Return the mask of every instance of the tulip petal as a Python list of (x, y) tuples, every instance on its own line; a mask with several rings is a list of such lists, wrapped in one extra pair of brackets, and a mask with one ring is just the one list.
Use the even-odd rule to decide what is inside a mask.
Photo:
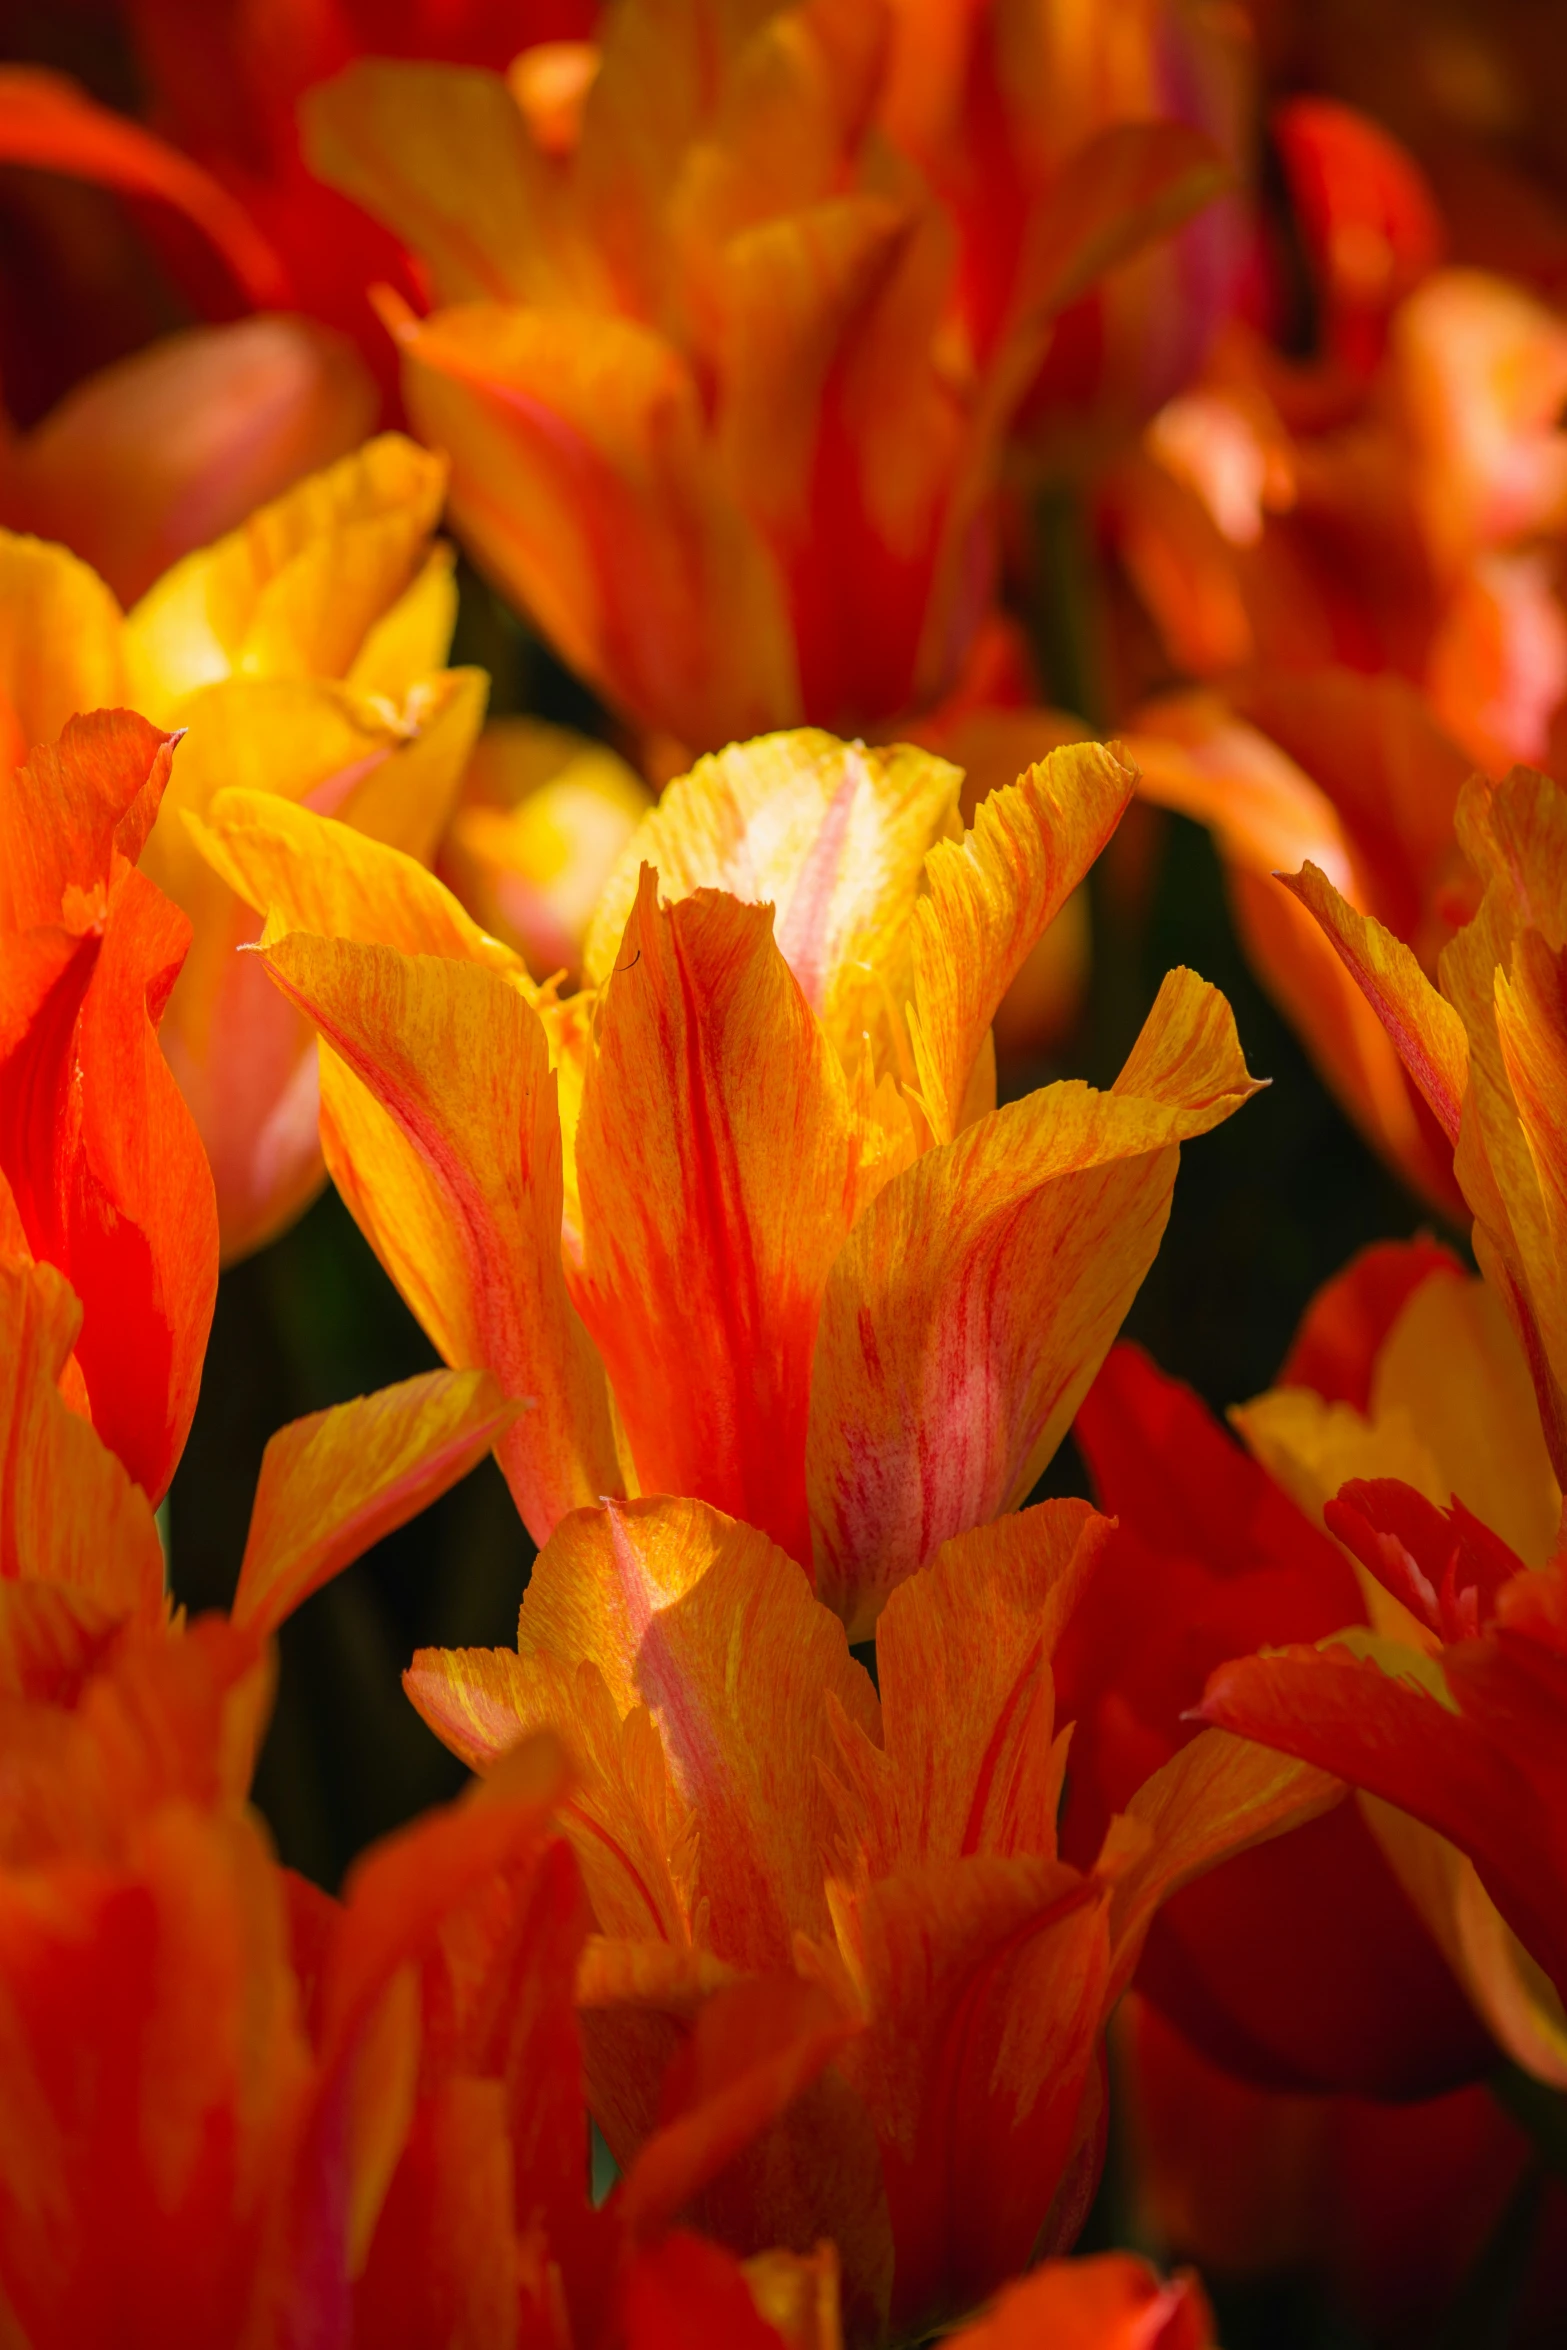
[(7, 772), (23, 763), (32, 747), (55, 740), (73, 714), (118, 705), (124, 698), (119, 609), (111, 592), (90, 568), (63, 547), (0, 530), (0, 768)]
[(526, 610), (578, 674), (641, 722), (695, 746), (753, 735), (797, 717), (799, 688), (781, 581), (768, 550), (729, 497), (706, 442), (698, 390), (686, 362), (674, 348), (633, 320), (574, 312), (467, 305), (422, 322), (400, 314), (393, 326), (403, 354), (405, 398), (419, 432), (453, 459), (450, 514), (475, 560)]
[(858, 1221), (828, 1278), (814, 1368), (807, 1464), (819, 1589), (862, 1638), (891, 1590), (948, 1539), (1021, 1503), (1067, 1429), (1159, 1245), (1178, 1164), (1177, 1144), (1223, 1121), (1252, 1093), (1226, 1001), (1188, 971), (1170, 973), (1114, 1090), (1103, 1095), (1077, 1084), (1055, 1086), (986, 1117), (888, 1183)]
[(271, 1438), (264, 1453), (232, 1615), (235, 1621), (272, 1632), (302, 1601), (377, 1541), (409, 1520), (470, 1471), (517, 1416), (487, 1372), (435, 1372), (294, 1422)]
[(973, 827), (960, 844), (937, 843), (926, 860), (927, 893), (915, 913), (914, 1006), (910, 1027), (922, 1103), (936, 1141), (949, 1142), (962, 1125), (974, 1069), (1000, 1000), (1028, 954), (1114, 832), (1135, 785), (1135, 770), (1102, 744), (1074, 744), (1055, 750), (1011, 786), (989, 794), (976, 811)]
[(537, 1014), (503, 975), (474, 964), (294, 933), (263, 948), (267, 966), (287, 996), (312, 1018), (323, 1040), (322, 1140), (329, 1165), (352, 1211), (439, 1351), (452, 1367), (491, 1369), (507, 1396), (535, 1403), (502, 1439), (497, 1452), (526, 1525), (541, 1543), (564, 1512), (620, 1485), (604, 1378), (567, 1295), (560, 1246), (562, 1195), (560, 1130), (544, 1032)]
[(1082, 1501), (1053, 1501), (972, 1530), (945, 1543), (926, 1568), (894, 1591), (877, 1625), (877, 1659), (888, 1779), (897, 1815), (883, 1830), (883, 1849), (866, 1854), (872, 1876), (890, 1874), (896, 1866), (983, 1853), (1053, 1855), (1063, 1753), (1053, 1751), (1050, 1659), (1060, 1632), (1097, 1565), (1111, 1527)]
[[(1567, 1682), (1561, 1655), (1531, 1641), (1492, 1635), (1444, 1652), (1449, 1678), (1410, 1651), (1364, 1638), (1319, 1649), (1288, 1649), (1227, 1665), (1211, 1678), (1201, 1711), (1205, 1718), (1338, 1774), (1434, 1828), (1470, 1856), (1498, 1909), (1561, 1994), (1567, 1993), (1567, 1911), (1559, 1893), (1567, 1878), (1562, 1831), (1563, 1721)], [(1454, 1704), (1454, 1660), (1463, 1674), (1458, 1702), (1494, 1709), (1497, 1727)]]
[(444, 497), (444, 461), (398, 435), (387, 433), (286, 493), (227, 537), (184, 558), (162, 577), (126, 617), (123, 642), (130, 691), (137, 706), (149, 712), (175, 711), (186, 694), (230, 675), (341, 678), (347, 674), (374, 624), (417, 576)]
[[(14, 1581), (67, 1587), (71, 1594), (100, 1604), (110, 1621), (139, 1609), (161, 1612), (164, 1581), (162, 1550), (150, 1505), (88, 1422), (65, 1404), (57, 1385), (80, 1327), (81, 1311), (65, 1281), (52, 1267), (0, 1262), (0, 1457), (7, 1465), (0, 1487), (0, 1589)], [(8, 1623), (4, 1646), (21, 1637), (21, 1626)]]
[(836, 1938), (873, 2028), (839, 2055), (837, 2068), (865, 2100), (881, 2144), (896, 2258), (891, 2312), (894, 2335), (939, 2313), (971, 2307), (1027, 2260), (1072, 2146), (1098, 2048), (1109, 1959), (1106, 1888), (1048, 1859), (986, 1855), (910, 1868), (857, 1892), (834, 1889)]
[(1047, 2342), (1052, 2350), (1215, 2350), (1212, 2322), (1200, 2284), (1190, 2276), (1163, 2283), (1142, 2260), (1114, 2251), (1071, 2261), (1051, 2262), (1004, 2290), (986, 2316), (948, 2337), (953, 2350), (1036, 2350)]
[(137, 197), (150, 197), (173, 208), (197, 229), (226, 264), (247, 302), (258, 309), (288, 308), (292, 291), (284, 266), (242, 205), (202, 168), (122, 114), (95, 103), (66, 76), (35, 67), (14, 65), (0, 69), (0, 155), (6, 163), (65, 173)]
[(1317, 920), (1394, 1041), (1406, 1067), (1448, 1139), (1456, 1144), (1468, 1073), (1469, 1053), (1462, 1020), (1424, 976), (1412, 951), (1374, 920), (1349, 906), (1317, 867), (1308, 862), (1297, 876), (1278, 876)]
[(843, 1054), (864, 1030), (878, 1028), (886, 995), (900, 1001), (909, 993), (911, 909), (926, 855), (952, 822), (961, 777), (948, 763), (915, 747), (869, 748), (805, 728), (730, 747), (704, 760), (670, 785), (631, 839), (606, 887), (588, 935), (583, 968), (595, 985), (607, 979), (617, 959), (644, 863), (655, 870), (665, 905), (708, 887), (776, 908), (775, 939), (802, 992)]
[(0, 1171), (29, 1252), (65, 1272), (84, 1307), (76, 1358), (100, 1433), (155, 1502), (168, 1486), (194, 1411), (216, 1287), (216, 1219), (211, 1177), (194, 1125), (158, 1045), (157, 1025), (189, 940), (186, 920), (126, 859), (139, 851), (167, 777), (172, 744), (129, 712), (101, 712), (75, 720), (12, 779), (0, 778)]
[(446, 63), (367, 57), (306, 93), (300, 111), (302, 142), (312, 170), (383, 223), (426, 265), (437, 305), (484, 299), (539, 303), (591, 289), (595, 273), (582, 246), (565, 235), (559, 178), (535, 144), (523, 114), (501, 76)]
[(577, 1132), (576, 1160), (583, 1215), (583, 1259), (573, 1295), (606, 1364), (642, 1489), (698, 1496), (764, 1529), (804, 1564), (809, 1556), (803, 1467), (811, 1359), (823, 1286), (857, 1208), (858, 1161), (842, 1067), (774, 943), (771, 911), (710, 891), (663, 909), (647, 869), (605, 994)]

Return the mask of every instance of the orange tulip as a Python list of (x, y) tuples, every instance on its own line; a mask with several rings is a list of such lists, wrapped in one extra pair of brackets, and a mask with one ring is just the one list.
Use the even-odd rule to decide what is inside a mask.
[(898, 47), (872, 0), (768, 10), (743, 25), (704, 5), (672, 27), (642, 0), (609, 16), (596, 72), (565, 145), (527, 67), (511, 78), (367, 62), (308, 95), (301, 116), (313, 167), (389, 224), (425, 265), (437, 307), (422, 319), (396, 298), (381, 305), (402, 353), (404, 395), (418, 431), (451, 458), (453, 523), (476, 559), (596, 689), (650, 734), (693, 752), (805, 718), (842, 726), (881, 723), (940, 697), (957, 675), (991, 596), (991, 510), (1003, 434), (1061, 312), (1103, 273), (1208, 198), (1219, 181), (1208, 142), (1175, 123), (1122, 123), (1075, 146), (1035, 206), (999, 330), (977, 347), (956, 304), (954, 221), (907, 156), (878, 128)]
[(219, 872), (270, 917), (263, 959), (321, 1034), (323, 1141), (341, 1191), (447, 1362), (490, 1366), (508, 1394), (538, 1398), (499, 1453), (526, 1524), (543, 1541), (566, 1511), (627, 1487), (693, 1493), (771, 1532), (861, 1638), (890, 1590), (952, 1536), (1020, 1503), (1052, 1454), (1158, 1246), (1183, 1140), (1221, 1122), (1251, 1091), (1224, 1001), (1188, 972), (1171, 975), (1114, 1089), (1059, 1086), (996, 1110), (988, 1025), (1007, 984), (1116, 824), (1132, 773), (1098, 745), (1065, 748), (983, 803), (970, 833), (950, 841), (958, 773), (915, 750), (874, 753), (804, 733), (731, 749), (673, 786), (628, 845), (586, 941), (591, 994), (556, 1003), (412, 861), (273, 797), (221, 795), (198, 837)]
[(182, 735), (160, 820), (143, 849), (143, 869), (190, 919), (194, 936), (163, 1021), (163, 1047), (203, 1137), (216, 1184), (222, 1251), (230, 1259), (262, 1243), (301, 1211), (322, 1182), (310, 1033), (236, 948), (254, 938), (257, 926), (191, 847), (186, 823), (224, 785), (238, 781), (325, 808), (430, 860), (481, 718), (486, 684), (480, 672), (442, 669), (456, 609), (449, 549), (429, 543), (444, 488), (440, 462), (387, 435), (249, 516), (240, 529), (173, 565), (124, 616), (103, 582), (62, 548), (0, 532), (0, 690), (11, 697), (16, 755), (58, 727), (70, 710), (124, 700)]
[[(80, 1324), (63, 1342), (55, 1369), (133, 1479), (156, 1501), (166, 1489), (190, 1428), (216, 1289), (217, 1237), (212, 1182), (198, 1134), (159, 1049), (158, 1025), (190, 940), (185, 918), (136, 867), (169, 779), (172, 738), (123, 710), (70, 719), (56, 742), (46, 740), (71, 706), (60, 671), (92, 664), (93, 646), (57, 637), (59, 614), (41, 597), (20, 611), (40, 653), (18, 680), (15, 652), (0, 671), (0, 816), (0, 1256), (39, 1259), (63, 1273), (80, 1297)], [(40, 744), (24, 767), (26, 741)]]
[(1103, 2151), (1102, 2032), (1160, 1901), (1182, 1881), (1337, 1800), (1332, 1780), (1259, 1769), (1243, 1748), (1201, 1739), (1140, 1788), (1085, 1871), (1057, 1858), (1054, 1827), (1067, 1741), (1054, 1727), (1049, 1656), (1107, 1532), (1083, 1503), (1050, 1503), (958, 1537), (892, 1594), (877, 1626), (880, 1697), (798, 1567), (761, 1534), (697, 1502), (655, 1498), (573, 1513), (539, 1554), (522, 1608), (517, 1651), (422, 1652), (406, 1679), (418, 1710), (467, 1762), (490, 1770), (525, 1731), (551, 1725), (573, 1753), (578, 1783), (562, 1814), (600, 1935), (580, 1984), (591, 2105), (617, 2159), (633, 2159), (651, 2127), (650, 2054), (683, 2032), (694, 1998), (727, 1984), (785, 2012), (808, 1989), (826, 2002), (827, 2068), (742, 2161), (711, 2182), (696, 2210), (740, 2251), (834, 2236), (842, 2266), (850, 2340), (917, 2333), (987, 2296), (1043, 2242), (1069, 2244), (1085, 2213)]

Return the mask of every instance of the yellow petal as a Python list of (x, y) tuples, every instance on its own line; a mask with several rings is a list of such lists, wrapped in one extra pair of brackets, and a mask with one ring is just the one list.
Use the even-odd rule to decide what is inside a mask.
[(560, 1247), (562, 1201), (560, 1133), (545, 1036), (537, 1014), (505, 977), (482, 966), (293, 933), (264, 948), (266, 964), (287, 995), (313, 1020), (323, 1041), (322, 1145), (345, 1200), (439, 1351), (452, 1367), (491, 1369), (509, 1398), (534, 1398), (534, 1405), (500, 1442), (498, 1455), (528, 1529), (542, 1543), (564, 1512), (619, 1485), (604, 1376), (567, 1297)]
[(236, 788), (218, 793), (202, 821), (188, 815), (185, 821), (204, 858), (236, 894), (279, 931), (302, 931), (363, 944), (392, 946), (404, 953), (473, 962), (508, 976), (530, 995), (525, 968), (514, 951), (479, 929), (448, 890), (414, 858), (331, 817), (293, 806), (272, 793)]
[(7, 771), (22, 764), (33, 747), (55, 740), (72, 714), (121, 704), (125, 699), (120, 610), (111, 592), (90, 568), (61, 547), (0, 530), (0, 763)]
[(576, 1141), (584, 1252), (573, 1294), (604, 1359), (643, 1489), (696, 1495), (763, 1528), (803, 1563), (809, 1554), (803, 1464), (811, 1362), (823, 1285), (858, 1204), (858, 1164), (843, 1070), (773, 941), (771, 911), (710, 891), (661, 909), (653, 876), (647, 871), (604, 996)]
[(1456, 1141), (1468, 1075), (1469, 1053), (1463, 1021), (1426, 978), (1413, 952), (1375, 920), (1353, 909), (1318, 869), (1308, 862), (1297, 876), (1279, 876), (1317, 920), (1395, 1042), (1401, 1058), (1448, 1139)]
[(413, 685), (444, 667), (457, 617), (458, 599), (454, 549), (446, 542), (436, 543), (413, 580), (388, 611), (372, 622), (347, 673), (347, 683), (360, 693), (382, 696), (400, 709)]
[(423, 856), (432, 852), (483, 712), (484, 679), (470, 670), (427, 681), (401, 717), (332, 683), (230, 678), (191, 697), (175, 773), (144, 857), (145, 869), (191, 918), (194, 944), (172, 995), (163, 1030), (164, 1047), (203, 1136), (217, 1191), (222, 1249), (229, 1262), (289, 1223), (324, 1179), (318, 1137), (314, 1038), (307, 1022), (279, 996), (254, 958), (235, 951), (257, 939), (262, 924), (202, 852), (200, 821), (224, 787), (255, 787), (331, 809), (346, 822)]
[(348, 673), (374, 624), (401, 596), (419, 571), (445, 490), (443, 461), (398, 435), (385, 435), (256, 512), (238, 531), (177, 563), (126, 617), (124, 644), (129, 689), (136, 706), (149, 713), (172, 711), (194, 689), (231, 675), (342, 678)]
[(1063, 1083), (996, 1111), (889, 1182), (862, 1216), (833, 1267), (825, 1296), (813, 1376), (807, 1466), (819, 1591), (863, 1638), (889, 1592), (948, 1539), (1021, 1503), (1064, 1434), (1154, 1256), (1167, 1218), (1181, 1142), (1220, 1124), (1253, 1092), (1225, 999), (1187, 971), (1169, 974), (1136, 1046), (1110, 1094)]
[(709, 887), (777, 908), (775, 938), (805, 996), (843, 1053), (864, 1031), (880, 1032), (887, 998), (902, 1001), (910, 986), (910, 932), (919, 879), (926, 855), (952, 824), (961, 777), (947, 762), (908, 745), (874, 750), (805, 728), (728, 747), (671, 784), (639, 829), (609, 880), (588, 937), (585, 968), (596, 983), (606, 977), (616, 958), (643, 862), (655, 868), (665, 903)]
[(0, 1260), (0, 1580), (64, 1585), (120, 1617), (139, 1609), (161, 1609), (164, 1583), (163, 1555), (151, 1507), (87, 1420), (66, 1406), (58, 1385), (81, 1325), (81, 1309), (65, 1280), (50, 1267)]
[(473, 1468), (518, 1415), (486, 1372), (435, 1372), (293, 1422), (272, 1437), (263, 1456), (232, 1615), (235, 1620), (272, 1632), (302, 1601), (379, 1539), (416, 1515)]
[(973, 827), (960, 844), (937, 843), (926, 860), (927, 894), (916, 912), (913, 1007), (910, 1028), (923, 1108), (938, 1143), (958, 1132), (973, 1073), (1001, 998), (1032, 948), (1110, 838), (1132, 793), (1136, 772), (1105, 745), (1073, 744), (1052, 752), (1014, 785), (990, 794), (977, 809)]

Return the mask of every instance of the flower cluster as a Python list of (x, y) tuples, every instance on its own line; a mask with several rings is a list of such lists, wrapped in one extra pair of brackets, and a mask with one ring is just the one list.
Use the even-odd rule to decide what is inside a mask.
[[(1269, 2342), (1556, 2341), (1567, 2301), (1567, 840), (1567, 314), (1566, 38), (1520, 0), (1477, 13), (1141, 0), (106, 0), (52, 33), (20, 10), (0, 89), (0, 745), (0, 2341), (19, 2350), (884, 2350), (1211, 2350)], [(1159, 1286), (1265, 1117), (1242, 1028), (1356, 1172), (1351, 1259), (1271, 1201), (1251, 1261), (1292, 1256), (1294, 1338), (1198, 1266), (1186, 1293), (1273, 1386), (1214, 1419)], [(332, 1715), (386, 1832), (312, 1846), (285, 1745)], [(1212, 868), (1206, 939), (1237, 1002), (1163, 951), (1171, 909)], [(366, 1598), (395, 1550), (420, 1588), (395, 1625)], [(335, 1673), (301, 1671), (310, 1626), (341, 1602)], [(240, 1478), (202, 1467), (265, 1412)], [(430, 1546), (467, 1493), (463, 1564)]]

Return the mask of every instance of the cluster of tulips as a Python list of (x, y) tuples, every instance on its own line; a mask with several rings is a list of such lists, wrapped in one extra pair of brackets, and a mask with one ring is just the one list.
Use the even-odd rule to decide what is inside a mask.
[[(1567, 2322), (1567, 790), (1549, 779), (1567, 728), (1567, 26), (1525, 0), (1253, 0), (65, 0), (0, 14), (0, 905), (0, 2344), (7, 2350), (1023, 2350), (1215, 2350), (1312, 2340), (1282, 2302), (1249, 2334), (1247, 2279), (1293, 2277), (1356, 2345), (1549, 2346)], [(1434, 1229), (1366, 1248), (1310, 1298), (1272, 1389), (1221, 1418), (1119, 1333), (1165, 1236), (1181, 1157), (1257, 1092), (1226, 997), (1187, 968), (1166, 973), (1111, 1084), (1053, 1080), (1176, 821), (1208, 828), (1244, 955), (1339, 1105)], [(253, 1796), (287, 1618), (494, 1453), (527, 1540), (515, 1645), (418, 1649), (402, 1686), (472, 1785), (363, 1851), (331, 1892), (282, 1863)], [(231, 1605), (193, 1613), (166, 1502), (195, 1418), (222, 1267), (277, 1244), (330, 1182), (443, 1366), (284, 1425), (265, 1448)], [(570, 683), (579, 733), (451, 659), (454, 637)], [(1048, 1473), (1070, 1435), (1094, 1500)]]

